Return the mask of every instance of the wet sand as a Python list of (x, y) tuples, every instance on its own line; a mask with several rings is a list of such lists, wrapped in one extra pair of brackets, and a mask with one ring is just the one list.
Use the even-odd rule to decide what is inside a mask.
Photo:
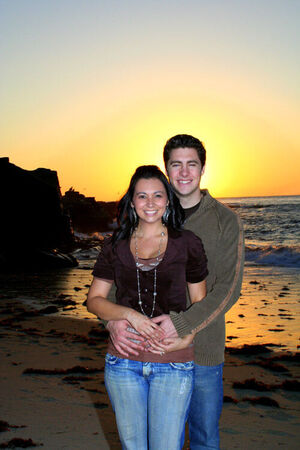
[[(299, 348), (300, 282), (300, 271), (295, 269), (265, 266), (245, 266), (244, 279), (240, 299), (226, 315), (227, 347), (240, 346), (244, 344), (262, 344), (273, 343), (286, 350), (295, 351)], [(23, 303), (25, 307), (32, 307), (38, 309), (51, 305), (57, 308), (56, 315), (66, 317), (94, 320), (94, 316), (88, 313), (84, 304), (92, 278), (91, 271), (94, 264), (94, 259), (80, 261), (80, 267), (51, 272), (45, 272), (29, 274), (0, 274), (0, 301), (2, 296), (17, 299)]]
[[(23, 448), (27, 444), (43, 445), (44, 450), (63, 449), (120, 449), (115, 422), (103, 382), (103, 372), (107, 335), (98, 322), (87, 319), (74, 319), (51, 314), (51, 309), (43, 313), (19, 300), (2, 296), (0, 306), (0, 375), (1, 385), (0, 448), (9, 448), (2, 445), (16, 442), (15, 448)], [(298, 448), (299, 438), (299, 355), (277, 346), (251, 345), (233, 346), (230, 340), (231, 346), (226, 353), (226, 362), (224, 370), (224, 405), (221, 422), (221, 449), (271, 449), (278, 447), (292, 449)], [(23, 439), (18, 444), (16, 438)]]
[(227, 346), (240, 346), (244, 344), (265, 344), (269, 343), (276, 344), (277, 348), (295, 351), (299, 348), (300, 287), (300, 274), (298, 269), (264, 266), (246, 266), (245, 268), (241, 296), (239, 300), (226, 315)]

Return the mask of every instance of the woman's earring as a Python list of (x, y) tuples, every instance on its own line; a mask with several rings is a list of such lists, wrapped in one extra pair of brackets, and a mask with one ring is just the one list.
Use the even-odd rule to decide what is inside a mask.
[(168, 223), (168, 219), (171, 211), (170, 210), (169, 206), (167, 205), (166, 209), (162, 217), (162, 220), (165, 225)]

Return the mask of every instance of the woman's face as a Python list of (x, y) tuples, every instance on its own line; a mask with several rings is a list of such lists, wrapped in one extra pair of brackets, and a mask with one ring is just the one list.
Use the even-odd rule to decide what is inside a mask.
[(166, 209), (168, 203), (168, 199), (166, 190), (163, 184), (160, 180), (155, 178), (149, 179), (140, 179), (136, 184), (132, 202), (133, 206), (134, 206), (140, 222), (153, 223), (160, 221)]

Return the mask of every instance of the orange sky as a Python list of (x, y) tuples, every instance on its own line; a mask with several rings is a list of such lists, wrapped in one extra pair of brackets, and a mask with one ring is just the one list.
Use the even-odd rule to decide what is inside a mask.
[(165, 141), (174, 134), (190, 133), (202, 140), (207, 150), (207, 169), (201, 185), (217, 196), (300, 195), (299, 170), (300, 165), (299, 108), (299, 38), (296, 18), (300, 11), (300, 6), (295, 2), (266, 1), (240, 2), (230, 0), (223, 4), (216, 1), (165, 2), (162, 6), (153, 0), (143, 4), (134, 0), (123, 4), (111, 2), (52, 1), (41, 4), (30, 1), (16, 4), (1, 2), (0, 21), (3, 37), (1, 47), (4, 62), (1, 74), (0, 135), (2, 156), (9, 156), (11, 162), (27, 169), (45, 167), (57, 170), (63, 194), (71, 186), (88, 196), (95, 196), (97, 200), (116, 200), (123, 194), (136, 167), (141, 164), (157, 164), (163, 169), (162, 152)]

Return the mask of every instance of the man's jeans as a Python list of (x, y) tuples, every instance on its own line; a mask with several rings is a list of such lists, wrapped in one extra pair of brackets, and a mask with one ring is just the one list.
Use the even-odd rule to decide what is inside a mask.
[(222, 378), (223, 372), (223, 363), (216, 366), (202, 366), (195, 364), (195, 383), (190, 408), (188, 420), (189, 427), (190, 445), (190, 450), (219, 449), (219, 421), (222, 409), (223, 401), (223, 382)]
[(146, 363), (120, 358), (107, 354), (105, 365), (105, 383), (116, 417), (119, 434), (123, 449), (130, 450), (181, 450), (184, 440), (184, 430), (194, 383), (194, 365), (192, 361), (184, 363)]

